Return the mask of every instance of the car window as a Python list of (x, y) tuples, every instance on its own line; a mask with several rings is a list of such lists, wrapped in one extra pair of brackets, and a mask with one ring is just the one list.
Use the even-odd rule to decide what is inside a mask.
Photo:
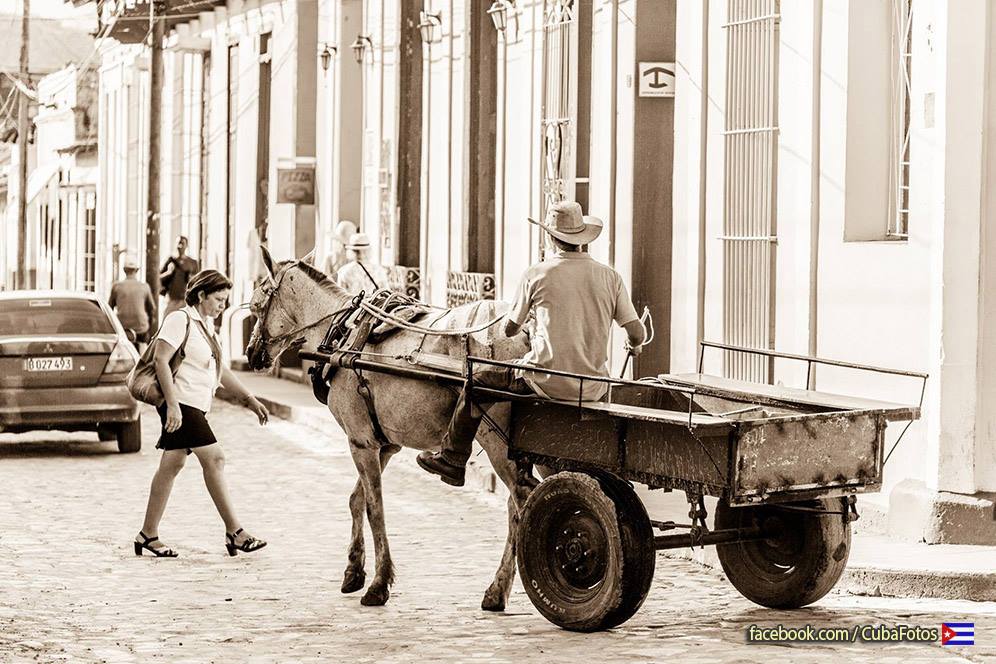
[(94, 334), (115, 334), (115, 328), (97, 302), (91, 300), (68, 298), (39, 298), (35, 299), (0, 300), (0, 335), (10, 336), (23, 335)]

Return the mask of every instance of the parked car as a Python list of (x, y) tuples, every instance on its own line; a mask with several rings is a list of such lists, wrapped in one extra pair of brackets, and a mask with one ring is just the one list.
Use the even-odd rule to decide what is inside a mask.
[(10, 291), (0, 293), (0, 431), (18, 433), (36, 430), (96, 431), (102, 441), (117, 439), (119, 452), (138, 452), (141, 446), (139, 406), (126, 388), (126, 377), (139, 358), (127, 332), (106, 304), (92, 294), (60, 291)]

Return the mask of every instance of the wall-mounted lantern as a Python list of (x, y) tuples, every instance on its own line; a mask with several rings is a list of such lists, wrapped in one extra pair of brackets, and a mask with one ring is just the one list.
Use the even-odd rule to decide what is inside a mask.
[(507, 25), (509, 4), (504, 0), (495, 0), (487, 11), (496, 29), (500, 34), (505, 32)]
[(327, 71), (331, 63), (332, 58), (337, 52), (337, 48), (335, 45), (325, 42), (320, 44), (320, 48), (318, 54), (323, 71)]
[(365, 53), (368, 48), (373, 49), (373, 43), (369, 35), (358, 35), (355, 40), (350, 46), (354, 54), (354, 58), (358, 64), (364, 63)]
[(441, 24), (441, 12), (430, 13), (423, 10), (420, 14), (420, 21), (418, 27), (423, 42), (428, 44), (436, 42), (436, 30)]

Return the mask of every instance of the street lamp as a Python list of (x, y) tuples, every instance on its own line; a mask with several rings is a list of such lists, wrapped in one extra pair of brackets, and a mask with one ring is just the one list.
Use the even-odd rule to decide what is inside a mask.
[(327, 71), (330, 65), (332, 57), (337, 53), (337, 47), (326, 42), (322, 44), (322, 48), (318, 53), (323, 71)]
[(372, 41), (369, 35), (358, 35), (355, 40), (350, 46), (353, 51), (355, 60), (359, 64), (363, 64), (366, 49), (374, 47)]
[(420, 21), (417, 26), (421, 34), (422, 41), (427, 44), (436, 42), (436, 28), (441, 25), (441, 12), (430, 13), (432, 12), (420, 11)]

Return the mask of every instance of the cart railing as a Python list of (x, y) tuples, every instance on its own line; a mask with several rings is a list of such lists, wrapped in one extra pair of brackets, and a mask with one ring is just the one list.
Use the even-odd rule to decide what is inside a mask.
[[(738, 352), (775, 358), (807, 362), (806, 390), (810, 389), (813, 365), (817, 364), (903, 377), (914, 378), (921, 380), (921, 389), (917, 409), (917, 414), (921, 411), (925, 395), (926, 383), (929, 377), (927, 373), (896, 369), (805, 355), (782, 352), (768, 349), (752, 348), (717, 342), (703, 340), (699, 342), (699, 352), (697, 372), (703, 374), (704, 358), (706, 347), (733, 352)], [(915, 418), (911, 418), (883, 461), (884, 465), (905, 435)]]

